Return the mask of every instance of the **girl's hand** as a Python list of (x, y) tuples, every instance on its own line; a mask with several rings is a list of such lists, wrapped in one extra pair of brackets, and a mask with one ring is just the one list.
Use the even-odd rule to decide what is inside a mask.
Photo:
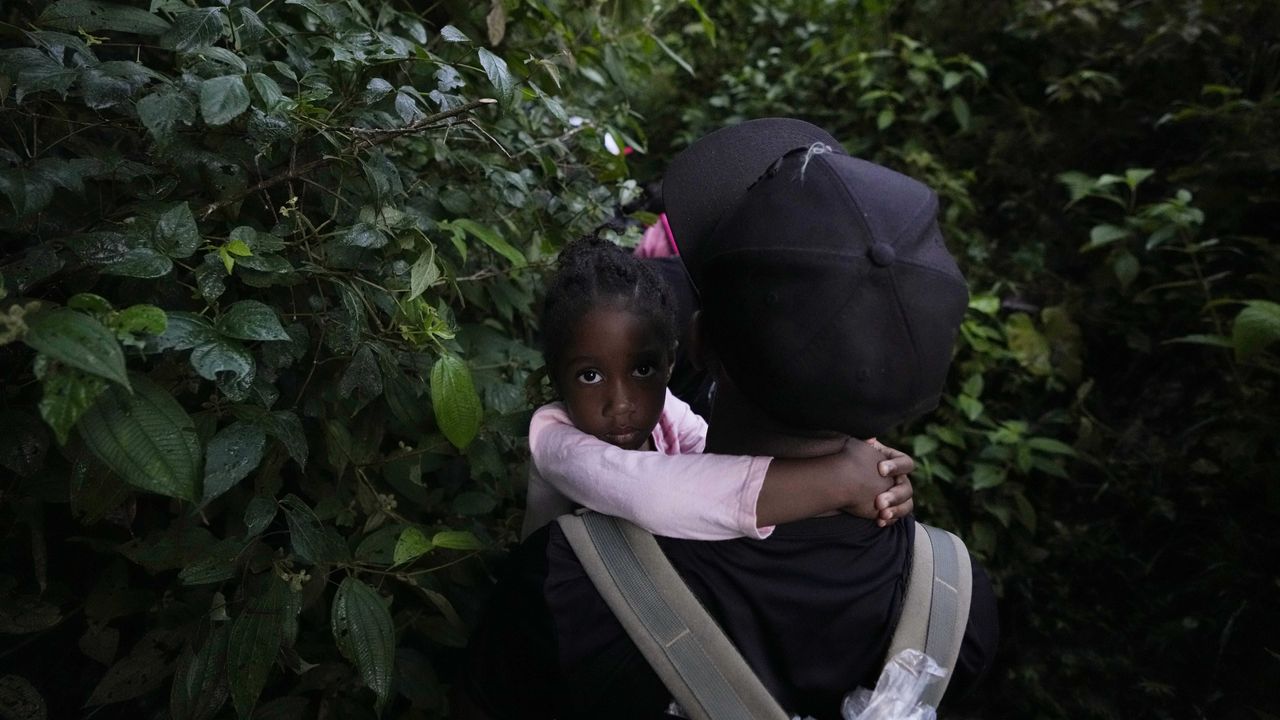
[(915, 470), (914, 459), (902, 452), (884, 445), (874, 438), (870, 438), (866, 443), (879, 452), (883, 458), (876, 466), (881, 477), (891, 478), (894, 484), (887, 490), (876, 496), (874, 506), (877, 511), (876, 519), (879, 526), (884, 527), (913, 512), (913, 489), (908, 475)]

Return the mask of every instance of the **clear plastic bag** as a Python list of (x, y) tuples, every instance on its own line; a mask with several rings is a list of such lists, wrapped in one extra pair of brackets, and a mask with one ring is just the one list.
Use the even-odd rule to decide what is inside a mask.
[(843, 720), (936, 720), (936, 708), (921, 702), (921, 698), (927, 687), (945, 676), (947, 671), (924, 653), (914, 649), (905, 649), (895, 656), (887, 663), (878, 680), (874, 691), (860, 688), (846, 695), (842, 707)]

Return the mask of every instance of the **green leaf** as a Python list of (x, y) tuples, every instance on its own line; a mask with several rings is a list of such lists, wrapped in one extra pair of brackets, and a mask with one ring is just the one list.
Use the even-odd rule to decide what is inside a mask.
[(1056, 439), (1044, 437), (1031, 437), (1026, 442), (1027, 446), (1045, 453), (1056, 454), (1071, 456), (1077, 456), (1077, 451), (1071, 446)]
[(221, 7), (206, 7), (188, 10), (175, 15), (172, 30), (168, 39), (173, 43), (173, 47), (180, 52), (188, 52), (211, 45), (219, 40), (227, 30), (227, 23)]
[(446, 25), (440, 29), (440, 37), (447, 42), (471, 42), (468, 36), (452, 25)]
[(169, 258), (150, 248), (133, 248), (100, 267), (101, 272), (107, 274), (146, 279), (162, 277), (172, 272), (173, 264)]
[(62, 308), (33, 313), (26, 318), (27, 331), (22, 340), (30, 347), (58, 362), (108, 380), (127, 388), (129, 384), (123, 352), (114, 334), (95, 319), (79, 312)]
[(95, 688), (85, 706), (110, 704), (140, 697), (160, 687), (172, 671), (180, 646), (170, 631), (156, 629), (147, 634), (131, 649), (130, 653), (111, 667)]
[(1004, 483), (1006, 478), (1006, 471), (1000, 467), (988, 464), (979, 463), (974, 466), (973, 473), (973, 490), (982, 490), (998, 486)]
[(200, 235), (193, 215), (186, 201), (176, 204), (162, 215), (157, 222), (154, 234), (155, 248), (172, 258), (187, 258), (194, 254), (200, 242)]
[(43, 393), (39, 405), (40, 415), (53, 430), (60, 445), (65, 445), (71, 429), (98, 397), (109, 386), (101, 378), (64, 366), (59, 366), (54, 369), (37, 373), (41, 380)]
[(230, 694), (237, 714), (243, 718), (248, 717), (264, 688), (284, 637), (283, 608), (285, 604), (285, 594), (290, 592), (283, 582), (272, 573), (266, 577), (267, 587), (259, 594), (252, 596), (232, 626), (227, 651), (227, 668)]
[(186, 95), (169, 91), (160, 91), (146, 96), (139, 101), (136, 107), (139, 119), (156, 139), (166, 139), (172, 135), (174, 130), (179, 124), (188, 125), (195, 109)]
[(465, 448), (477, 436), (482, 418), (482, 408), (468, 367), (461, 359), (452, 355), (443, 355), (436, 361), (431, 372), (431, 394), (434, 413), (438, 424), (445, 436), (459, 449)]
[(261, 497), (253, 497), (246, 507), (243, 520), (246, 527), (246, 538), (250, 538), (258, 535), (266, 529), (274, 519), (277, 512), (277, 506), (273, 499)]
[(137, 8), (94, 0), (58, 0), (48, 6), (41, 15), (39, 21), (41, 25), (76, 31), (94, 32), (103, 30), (146, 35), (159, 35), (171, 28), (168, 22), (156, 15)]
[(395, 650), (395, 631), (390, 612), (380, 595), (365, 583), (353, 577), (348, 577), (341, 584), (334, 598), (331, 616), (331, 628), (340, 652), (355, 665), (365, 682), (378, 696), (377, 708), (380, 713), (390, 696)]
[(969, 130), (971, 126), (971, 117), (969, 105), (963, 97), (957, 95), (952, 98), (952, 112), (961, 130)]
[(1139, 184), (1156, 173), (1153, 169), (1132, 168), (1125, 171), (1125, 183), (1132, 189), (1136, 189)]
[(250, 77), (266, 108), (270, 112), (283, 105), (287, 105), (289, 101), (275, 80), (263, 73), (255, 73)]
[(292, 459), (304, 470), (309, 454), (309, 445), (301, 421), (295, 412), (284, 410), (259, 415), (248, 419), (260, 426), (270, 435), (281, 441)]
[(1035, 326), (1030, 316), (1025, 313), (1013, 313), (1006, 321), (1004, 327), (1010, 352), (1022, 367), (1034, 375), (1045, 376), (1052, 374), (1051, 349), (1049, 342)]
[(1140, 269), (1140, 264), (1137, 258), (1133, 254), (1127, 252), (1121, 252), (1116, 254), (1112, 261), (1112, 270), (1122, 289), (1127, 289), (1138, 276)]
[(1100, 224), (1092, 228), (1089, 242), (1082, 246), (1081, 253), (1104, 247), (1117, 241), (1127, 238), (1131, 235), (1130, 231), (1122, 227), (1108, 224)]
[(201, 116), (209, 126), (217, 126), (227, 124), (244, 112), (249, 107), (251, 99), (242, 77), (237, 75), (229, 75), (204, 80), (199, 88)]
[(332, 527), (325, 526), (307, 504), (295, 495), (289, 494), (279, 503), (285, 512), (294, 552), (300, 559), (311, 564), (319, 564), (346, 560), (349, 556), (348, 548)]
[(71, 309), (83, 311), (98, 316), (105, 315), (113, 310), (113, 305), (107, 300), (101, 296), (93, 293), (77, 293), (66, 300), (66, 307)]
[(430, 541), (434, 546), (444, 548), (458, 550), (479, 550), (484, 546), (475, 535), (469, 531), (462, 531), (448, 530), (436, 533)]
[(410, 270), (410, 294), (405, 301), (410, 301), (418, 297), (429, 288), (436, 284), (440, 278), (440, 270), (435, 261), (435, 250), (434, 245), (428, 251), (421, 254)]
[(1232, 340), (1238, 361), (1250, 360), (1280, 338), (1280, 304), (1263, 300), (1250, 300), (1235, 318), (1232, 327)]
[(892, 125), (896, 118), (894, 110), (891, 108), (884, 108), (877, 116), (877, 129), (883, 131)]
[(924, 434), (914, 436), (913, 441), (912, 454), (913, 458), (923, 458), (936, 450), (940, 445), (939, 441), (930, 435)]
[(697, 76), (693, 68), (688, 62), (665, 43), (657, 33), (652, 33), (650, 36), (664, 53), (680, 66), (686, 72), (692, 76)]
[(384, 247), (388, 242), (387, 236), (375, 225), (368, 223), (357, 223), (349, 228), (342, 238), (343, 244), (354, 247), (373, 249)]
[(112, 326), (120, 333), (131, 335), (148, 335), (161, 336), (167, 329), (167, 317), (163, 310), (153, 305), (145, 304), (137, 304), (123, 310), (112, 320)]
[(209, 322), (202, 317), (193, 313), (177, 311), (168, 313), (165, 331), (158, 337), (153, 339), (147, 348), (149, 352), (159, 352), (167, 350), (186, 350), (219, 340), (219, 335)]
[(239, 343), (232, 340), (221, 339), (195, 347), (190, 357), (190, 365), (202, 377), (216, 382), (218, 386), (230, 399), (238, 401), (246, 397), (256, 375), (256, 364), (252, 354)]
[(125, 482), (141, 489), (195, 502), (200, 496), (197, 472), (202, 452), (193, 421), (172, 396), (144, 376), (134, 374), (132, 378), (133, 394), (117, 386), (111, 386), (85, 414), (78, 425), (79, 433), (92, 453)]
[(258, 467), (262, 459), (266, 444), (266, 433), (260, 426), (237, 420), (214, 435), (207, 445), (202, 504), (207, 504), (227, 491)]
[(260, 301), (252, 300), (243, 300), (230, 306), (217, 322), (217, 329), (226, 336), (244, 340), (254, 340), (269, 341), (290, 340), (289, 336), (284, 330), (274, 309)]
[(468, 219), (456, 219), (448, 222), (452, 227), (459, 228), (478, 239), (510, 261), (514, 266), (521, 267), (527, 264), (525, 257), (515, 248), (508, 243), (497, 231)]
[(396, 543), (393, 555), (393, 563), (399, 564), (411, 561), (432, 550), (434, 545), (417, 527), (408, 527), (403, 530)]
[(230, 633), (227, 625), (223, 624), (215, 627), (199, 650), (194, 652), (189, 647), (179, 660), (170, 692), (170, 714), (174, 719), (189, 720), (212, 720), (225, 703), (229, 695), (228, 669), (226, 660)]
[(966, 395), (962, 394), (956, 397), (957, 404), (967, 419), (971, 421), (975, 420), (982, 415), (985, 409), (984, 405), (981, 401)]
[(516, 93), (515, 82), (504, 60), (485, 48), (479, 48), (478, 52), (480, 61), (490, 81), (497, 92), (499, 102), (504, 107), (509, 107), (514, 101)]

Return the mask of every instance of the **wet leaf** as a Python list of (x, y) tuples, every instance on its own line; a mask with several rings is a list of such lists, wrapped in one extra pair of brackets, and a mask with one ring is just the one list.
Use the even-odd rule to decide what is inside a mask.
[(482, 418), (482, 407), (474, 386), (469, 368), (462, 360), (452, 355), (443, 355), (436, 362), (431, 371), (431, 397), (436, 420), (443, 433), (459, 449), (465, 448), (477, 436)]
[(207, 504), (227, 491), (242, 480), (260, 464), (266, 445), (266, 433), (260, 426), (237, 420), (220, 431), (207, 443), (202, 504)]
[(356, 578), (348, 577), (343, 581), (334, 598), (331, 616), (331, 626), (339, 651), (355, 665), (365, 682), (377, 695), (379, 712), (384, 707), (390, 695), (394, 663), (395, 631), (391, 616), (384, 601), (375, 590)]
[(133, 375), (132, 380), (134, 391), (131, 395), (117, 385), (109, 388), (80, 420), (79, 433), (92, 453), (125, 482), (144, 490), (195, 502), (200, 497), (198, 474), (201, 449), (192, 420), (172, 396), (142, 375)]
[(26, 344), (52, 359), (69, 366), (129, 388), (129, 382), (125, 369), (123, 352), (114, 334), (95, 319), (82, 313), (67, 309), (55, 309), (33, 313), (26, 318), (27, 332), (23, 339)]

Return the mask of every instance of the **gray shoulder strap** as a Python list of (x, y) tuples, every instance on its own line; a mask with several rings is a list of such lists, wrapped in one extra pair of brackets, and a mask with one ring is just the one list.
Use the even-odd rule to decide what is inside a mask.
[(787, 716), (676, 572), (651, 534), (623, 520), (589, 511), (580, 515), (562, 515), (558, 521), (576, 555), (602, 597), (680, 705), (695, 720), (787, 720)]
[(972, 571), (966, 546), (958, 537), (944, 530), (917, 523), (911, 569), (901, 615), (885, 660), (908, 648), (919, 649), (948, 670), (943, 679), (926, 689), (923, 701), (936, 707), (945, 692), (957, 659), (969, 616), (972, 586)]

